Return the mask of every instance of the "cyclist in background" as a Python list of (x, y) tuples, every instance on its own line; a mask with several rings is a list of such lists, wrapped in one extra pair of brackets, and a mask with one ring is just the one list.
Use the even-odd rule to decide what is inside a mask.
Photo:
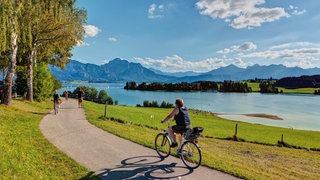
[(176, 141), (176, 135), (177, 133), (180, 145), (181, 147), (182, 138), (181, 134), (185, 132), (190, 128), (191, 128), (191, 122), (188, 114), (188, 110), (184, 105), (183, 99), (179, 98), (177, 98), (175, 102), (176, 107), (173, 110), (166, 118), (161, 121), (161, 123), (163, 123), (167, 121), (173, 117), (176, 123), (177, 124), (171, 127), (173, 128), (169, 128), (169, 134), (171, 137), (173, 141), (171, 147), (175, 147), (178, 145)]

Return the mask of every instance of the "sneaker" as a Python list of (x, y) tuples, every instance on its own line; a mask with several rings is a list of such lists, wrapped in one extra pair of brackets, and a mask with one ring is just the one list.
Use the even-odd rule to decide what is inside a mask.
[(174, 142), (169, 146), (172, 148), (176, 147), (178, 144), (175, 142)]

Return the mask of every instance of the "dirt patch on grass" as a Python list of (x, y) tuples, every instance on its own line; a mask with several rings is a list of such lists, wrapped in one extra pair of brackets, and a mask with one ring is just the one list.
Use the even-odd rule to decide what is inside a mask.
[(215, 117), (219, 117), (221, 118), (220, 114), (221, 115), (234, 115), (247, 116), (251, 117), (264, 118), (272, 120), (283, 120), (282, 118), (276, 115), (267, 114), (261, 113), (243, 114), (235, 114), (219, 113), (211, 113), (211, 115)]
[(283, 120), (283, 119), (275, 115), (266, 114), (260, 113), (256, 114), (241, 114), (243, 115), (252, 117), (256, 117), (265, 118), (273, 120)]

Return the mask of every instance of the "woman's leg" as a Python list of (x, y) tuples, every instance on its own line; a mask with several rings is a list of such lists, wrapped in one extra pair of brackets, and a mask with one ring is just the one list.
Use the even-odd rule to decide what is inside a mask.
[(176, 137), (174, 131), (173, 132), (172, 127), (170, 127), (169, 129), (168, 127), (169, 133), (169, 134), (171, 138), (173, 141), (173, 143), (176, 143)]

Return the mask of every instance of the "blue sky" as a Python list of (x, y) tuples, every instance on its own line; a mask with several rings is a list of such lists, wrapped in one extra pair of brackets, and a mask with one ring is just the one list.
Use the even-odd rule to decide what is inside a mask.
[(255, 64), (263, 65), (280, 64), (290, 67), (298, 66), (304, 68), (320, 67), (320, 21), (319, 0), (185, 0), (78, 0), (77, 6), (86, 9), (88, 13), (87, 23), (84, 27), (86, 35), (83, 41), (72, 51), (73, 55), (72, 59), (78, 60), (84, 63), (90, 63), (100, 65), (116, 58), (120, 58), (133, 62), (137, 62), (148, 68), (153, 68), (168, 72), (187, 71), (206, 72), (214, 69), (232, 64), (241, 67), (251, 66)]

